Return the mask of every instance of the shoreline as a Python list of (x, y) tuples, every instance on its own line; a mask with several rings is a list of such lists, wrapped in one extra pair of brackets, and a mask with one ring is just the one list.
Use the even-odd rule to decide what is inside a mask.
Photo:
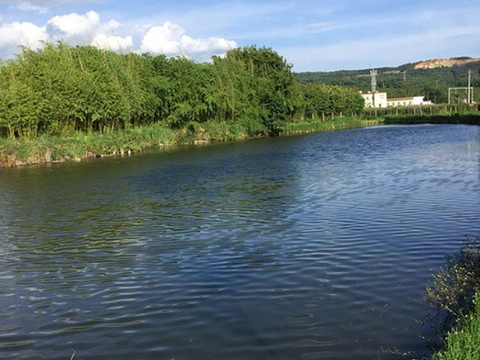
[[(99, 158), (132, 155), (145, 151), (187, 145), (205, 146), (211, 144), (222, 142), (246, 141), (261, 138), (267, 138), (268, 135), (248, 137), (242, 132), (233, 133), (227, 129), (221, 134), (211, 134), (201, 130), (193, 133), (185, 129), (175, 131), (158, 125), (105, 134), (95, 133), (90, 134), (76, 133), (64, 138), (46, 135), (31, 139), (0, 139), (0, 169), (14, 168), (46, 164), (55, 164), (74, 161), (79, 162)], [(317, 132), (334, 131), (376, 125), (383, 123), (382, 119), (373, 119), (339, 118), (335, 120), (294, 123), (289, 123), (279, 136), (291, 136)]]
[[(118, 131), (105, 134), (99, 133), (72, 133), (67, 137), (61, 137), (50, 135), (45, 135), (30, 139), (0, 139), (0, 169), (14, 168), (45, 164), (55, 164), (73, 161), (78, 162), (98, 158), (131, 155), (145, 151), (185, 145), (205, 146), (213, 143), (244, 141), (269, 137), (265, 134), (247, 137), (246, 132), (226, 126), (219, 132), (213, 133), (203, 128), (200, 123), (197, 129), (187, 128), (173, 130), (156, 123), (155, 125)], [(462, 115), (402, 116), (388, 116), (384, 118), (349, 118), (345, 117), (324, 121), (308, 121), (287, 123), (283, 131), (277, 136), (291, 136), (312, 133), (334, 131), (379, 125), (451, 124), (480, 125), (480, 114), (475, 113)]]

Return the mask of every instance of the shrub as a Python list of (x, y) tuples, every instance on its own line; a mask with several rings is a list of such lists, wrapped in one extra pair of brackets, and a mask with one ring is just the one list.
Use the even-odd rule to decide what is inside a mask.
[(448, 317), (455, 321), (463, 314), (469, 311), (473, 303), (474, 294), (480, 291), (480, 238), (467, 238), (459, 253), (447, 257), (446, 265), (435, 274), (433, 280), (427, 287), (425, 297), (428, 304), (445, 311)]

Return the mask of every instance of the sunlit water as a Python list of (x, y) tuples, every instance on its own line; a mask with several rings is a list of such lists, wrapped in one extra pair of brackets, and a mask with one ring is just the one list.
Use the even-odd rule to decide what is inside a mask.
[(166, 359), (187, 360), (210, 359), (392, 359), (396, 351), (418, 357), (429, 354), (427, 338), (436, 337), (430, 328), (417, 322), (429, 312), (421, 297), (433, 271), (444, 263), (445, 255), (457, 250), (466, 236), (480, 235), (480, 127), (442, 126), (387, 126), (196, 148), (189, 147), (128, 157), (0, 171), (0, 359), (69, 359), (75, 350), (75, 359)]

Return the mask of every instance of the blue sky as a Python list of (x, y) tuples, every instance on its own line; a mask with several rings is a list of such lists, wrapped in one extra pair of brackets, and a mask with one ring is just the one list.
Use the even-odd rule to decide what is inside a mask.
[(145, 0), (126, 1), (110, 0), (0, 0), (0, 59), (12, 58), (21, 45), (37, 48), (42, 46), (42, 41), (53, 42), (62, 41), (75, 45), (87, 44), (122, 52), (132, 51), (171, 56), (185, 56), (198, 61), (207, 61), (213, 55), (221, 55), (231, 48), (253, 45), (271, 48), (287, 59), (295, 71), (322, 71), (375, 68), (431, 59), (464, 56), (480, 57), (480, 0), (428, 0), (424, 1), (334, 0), (259, 1), (243, 0), (167, 0), (163, 1)]

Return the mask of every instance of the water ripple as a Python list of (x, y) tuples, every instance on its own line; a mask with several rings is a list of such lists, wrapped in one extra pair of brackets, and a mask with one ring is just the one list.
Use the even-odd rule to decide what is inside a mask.
[(130, 159), (112, 159), (47, 168), (24, 169), (0, 173), (2, 196), (0, 200), (0, 359), (66, 359), (76, 350), (79, 358), (153, 359), (313, 359), (324, 358), (351, 359), (394, 358), (381, 349), (396, 348), (413, 352), (420, 358), (429, 352), (419, 335), (433, 336), (416, 322), (427, 311), (420, 298), (431, 271), (443, 263), (445, 255), (459, 248), (465, 234), (479, 234), (478, 213), (480, 202), (480, 137), (476, 127), (453, 126), (383, 127), (250, 142), (141, 155)]

